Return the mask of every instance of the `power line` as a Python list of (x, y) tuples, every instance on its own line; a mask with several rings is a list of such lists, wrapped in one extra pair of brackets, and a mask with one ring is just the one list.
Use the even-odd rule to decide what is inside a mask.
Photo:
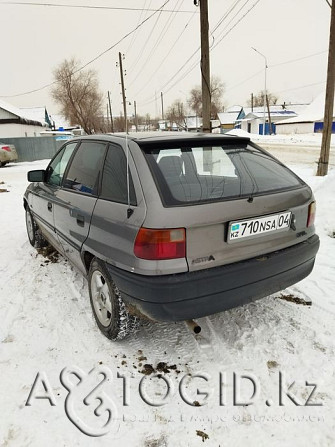
[[(82, 66), (73, 72), (72, 74), (76, 74), (91, 64), (121, 43), (124, 40), (132, 34), (145, 23), (157, 13), (162, 10), (163, 7), (171, 0), (166, 0), (162, 6), (150, 15), (132, 30), (126, 34), (117, 42)], [(49, 87), (58, 83), (58, 81), (54, 81), (50, 83), (43, 86), (39, 88), (22, 93), (13, 95), (0, 95), (0, 97), (5, 98), (9, 98), (21, 96), (37, 92)]]
[(319, 82), (306, 85), (301, 86), (288, 89), (282, 90), (276, 93), (283, 93), (289, 91), (301, 89), (310, 87), (318, 85), (324, 84), (327, 82), (325, 81), (321, 81), (323, 82)]
[[(191, 55), (183, 65), (159, 90), (164, 92), (166, 94), (177, 84), (189, 74), (199, 64), (200, 60), (199, 60), (193, 65), (167, 89), (165, 91), (164, 89), (180, 72), (190, 61), (193, 57), (198, 52), (200, 47), (198, 47), (196, 51)], [(218, 44), (242, 21), (255, 7), (261, 0), (257, 0), (251, 7), (221, 38), (218, 42), (210, 48), (210, 51), (217, 47)], [(144, 105), (150, 104), (154, 102), (154, 98), (143, 104)], [(250, 0), (247, 0), (238, 12), (240, 12), (244, 7)], [(228, 26), (230, 22), (231, 23), (238, 13), (229, 21)]]
[(234, 4), (232, 5), (230, 9), (226, 11), (224, 15), (220, 18), (218, 22), (211, 31), (211, 33), (213, 33), (220, 27), (223, 22), (228, 16), (235, 8), (241, 0), (236, 0)]
[[(129, 71), (132, 71), (137, 65), (141, 59), (143, 53), (151, 37), (151, 35), (154, 31), (156, 27), (161, 16), (161, 12), (162, 12), (161, 10), (153, 26), (144, 43), (141, 49), (137, 51), (137, 57), (134, 63), (130, 66)], [(151, 0), (150, 3), (151, 5)]]
[[(213, 47), (212, 49), (213, 49), (218, 46), (221, 41), (243, 20), (257, 5), (261, 0), (257, 0), (247, 11), (227, 32), (219, 39)], [(246, 2), (238, 12), (240, 12), (243, 7), (251, 0), (247, 0)], [(235, 14), (234, 19), (236, 16)], [(227, 27), (223, 30), (224, 31)]]
[(240, 82), (239, 83), (232, 86), (226, 90), (225, 89), (225, 93), (229, 92), (229, 91), (234, 89), (234, 88), (238, 87), (248, 81), (259, 75), (259, 74), (264, 72), (264, 69), (261, 69), (246, 79)]
[[(0, 4), (12, 5), (39, 6), (49, 7), (66, 8), (86, 9), (107, 10), (135, 11), (143, 11), (143, 8), (119, 7), (100, 6), (80, 5), (71, 5), (65, 4), (47, 3), (25, 2), (10, 2), (4, 1), (6, 2), (0, 2)], [(191, 13), (194, 11), (188, 10), (181, 10), (177, 12), (184, 13)], [(148, 12), (154, 12), (158, 10), (152, 9), (147, 9)], [(162, 12), (175, 12), (172, 10), (165, 10)]]
[(272, 68), (292, 63), (303, 60), (319, 55), (326, 53), (328, 52), (326, 51), (322, 51), (320, 52), (314, 53), (310, 55), (299, 58), (293, 59), (285, 62), (279, 63), (273, 65), (269, 65), (269, 68)]
[[(164, 90), (164, 89), (180, 72), (192, 59), (199, 51), (200, 50), (200, 46), (198, 46), (198, 47), (178, 70), (159, 90)], [(241, 0), (237, 0), (233, 6), (222, 16), (211, 32), (213, 32), (218, 28), (234, 9)], [(180, 78), (167, 90), (166, 89), (164, 93), (166, 93), (171, 90), (171, 88), (177, 84), (179, 82), (196, 67), (200, 61), (199, 59), (184, 75)], [(149, 102), (145, 102), (144, 104), (150, 104), (154, 102), (154, 100), (149, 100)], [(210, 48), (210, 52), (212, 50), (213, 46)], [(247, 2), (245, 3), (247, 3), (251, 0), (247, 0)]]
[[(149, 60), (153, 55), (162, 41), (167, 32), (176, 16), (176, 14), (171, 13), (163, 27), (148, 55), (142, 64), (140, 68), (135, 74), (133, 81), (128, 84), (128, 89), (138, 78), (138, 77), (142, 72), (147, 65), (147, 64)], [(180, 9), (181, 5), (182, 0), (179, 0), (179, 7)], [(178, 9), (178, 5), (177, 3), (175, 7), (177, 13)]]
[[(145, 3), (141, 11), (141, 13), (137, 23), (137, 26), (141, 21), (142, 17), (145, 11), (147, 11), (146, 7), (147, 3), (148, 0), (145, 0)], [(126, 54), (128, 54), (129, 50), (132, 46), (135, 40), (137, 33), (134, 33), (132, 36), (132, 38), (126, 50)], [(151, 3), (150, 1), (148, 8), (149, 6), (150, 8)]]
[(173, 49), (176, 45), (187, 28), (189, 24), (197, 12), (193, 12), (193, 13), (189, 20), (183, 29), (170, 48), (170, 50), (166, 53), (168, 54), (164, 54), (164, 59), (151, 74), (151, 75), (146, 81), (146, 85), (141, 88), (137, 92), (134, 96), (135, 97), (141, 93), (146, 86), (151, 80), (157, 72), (162, 66), (165, 61), (167, 60)]
[[(213, 32), (217, 30), (222, 24), (227, 17), (228, 17), (230, 13), (232, 13), (235, 8), (241, 1), (242, 0), (237, 0), (232, 6), (226, 13), (225, 15), (221, 17), (221, 18), (217, 24), (212, 31)], [(246, 1), (246, 2), (240, 9), (236, 14), (231, 20), (233, 20), (238, 14), (245, 5), (245, 4), (249, 2), (249, 0)]]

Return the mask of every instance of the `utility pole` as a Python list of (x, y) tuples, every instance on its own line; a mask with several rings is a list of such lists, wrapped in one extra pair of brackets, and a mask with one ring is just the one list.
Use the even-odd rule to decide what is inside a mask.
[(322, 176), (327, 175), (328, 171), (330, 147), (333, 117), (334, 97), (335, 73), (335, 2), (333, 2), (333, 6), (331, 8), (331, 12), (330, 35), (329, 42), (328, 63), (327, 80), (325, 101), (324, 122), (320, 155), (318, 163), (317, 176)]
[(163, 98), (163, 92), (161, 92), (161, 110), (162, 120), (164, 120), (164, 113)]
[(137, 114), (136, 101), (134, 101), (134, 106), (135, 122), (136, 132), (138, 132), (138, 123)]
[(125, 125), (125, 129), (126, 133), (128, 133), (127, 122), (127, 113), (126, 100), (124, 83), (124, 79), (122, 63), (122, 59), (123, 59), (121, 54), (119, 51), (119, 65), (120, 69), (121, 85), (122, 89), (123, 105), (124, 113)]
[(253, 112), (254, 100), (254, 96), (252, 92), (251, 94), (251, 112)]
[(266, 101), (268, 114), (269, 130), (269, 134), (272, 135), (272, 126), (270, 110), (268, 95), (266, 92)]
[(109, 113), (111, 124), (111, 132), (114, 133), (114, 127), (113, 120), (111, 104), (110, 93), (108, 90), (108, 99), (109, 109)]
[(208, 10), (208, 0), (199, 0), (200, 4), (200, 21), (201, 43), (201, 67), (202, 89), (202, 108), (203, 128), (203, 132), (207, 133), (211, 133), (211, 125), (210, 121), (211, 105), (210, 78), (209, 46), (209, 33)]

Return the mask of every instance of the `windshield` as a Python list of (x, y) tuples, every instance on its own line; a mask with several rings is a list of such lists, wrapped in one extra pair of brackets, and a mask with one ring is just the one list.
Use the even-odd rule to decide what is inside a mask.
[(164, 205), (169, 206), (216, 201), (233, 198), (258, 195), (275, 191), (300, 187), (303, 183), (296, 175), (278, 161), (256, 146), (243, 144), (232, 144), (221, 146), (206, 146), (192, 147), (154, 148), (146, 149), (145, 154), (161, 195)]

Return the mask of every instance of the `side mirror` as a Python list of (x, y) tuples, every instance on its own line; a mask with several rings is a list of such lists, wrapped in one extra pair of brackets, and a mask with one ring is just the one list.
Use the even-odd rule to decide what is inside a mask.
[(29, 182), (44, 182), (45, 180), (46, 171), (44, 170), (31, 170), (33, 171), (29, 171), (27, 175), (27, 178)]

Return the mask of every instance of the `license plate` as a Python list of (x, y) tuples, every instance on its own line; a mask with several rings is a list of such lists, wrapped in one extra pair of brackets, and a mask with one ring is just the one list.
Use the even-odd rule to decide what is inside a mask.
[(255, 218), (246, 220), (231, 222), (229, 226), (228, 238), (228, 242), (230, 242), (264, 234), (264, 233), (277, 232), (289, 229), (291, 221), (291, 212), (287, 212), (279, 214)]

